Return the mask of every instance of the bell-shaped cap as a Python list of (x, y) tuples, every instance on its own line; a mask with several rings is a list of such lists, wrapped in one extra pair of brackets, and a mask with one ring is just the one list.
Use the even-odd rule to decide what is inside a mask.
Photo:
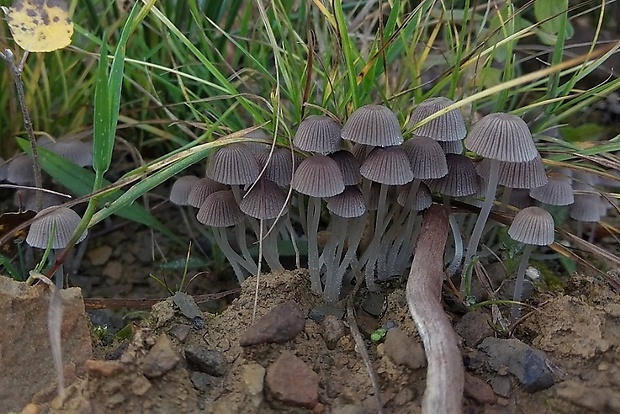
[(197, 220), (202, 224), (213, 227), (228, 227), (233, 226), (241, 222), (244, 218), (243, 214), (235, 200), (233, 192), (229, 190), (214, 192), (207, 197), (197, 213)]
[(187, 197), (187, 204), (193, 207), (200, 208), (208, 196), (213, 193), (219, 191), (223, 191), (227, 189), (225, 185), (211, 179), (207, 177), (204, 177), (194, 182)]
[(255, 155), (261, 169), (266, 166), (263, 177), (268, 179), (283, 187), (290, 185), (294, 171), (302, 161), (302, 159), (296, 155), (291, 156), (291, 150), (288, 148), (275, 148), (271, 154), (270, 148), (265, 148)]
[[(41, 249), (46, 249), (51, 238), (50, 249), (63, 249), (67, 246), (81, 219), (77, 213), (69, 208), (53, 206), (42, 210), (36, 214), (30, 227), (26, 241), (30, 246)], [(87, 234), (86, 230), (80, 237), (76, 243), (83, 241)]]
[(273, 219), (288, 212), (288, 206), (286, 206), (286, 198), (277, 184), (272, 181), (263, 178), (258, 180), (244, 196), (239, 205), (242, 212), (251, 217), (262, 220), (269, 219)]
[[(437, 141), (443, 141), (448, 142), (455, 141), (459, 141), (465, 138), (466, 134), (466, 128), (464, 119), (460, 110), (454, 109), (425, 124), (414, 130), (415, 134), (432, 138)], [(425, 100), (418, 105), (412, 113), (409, 125), (411, 127), (443, 109), (453, 104), (453, 101), (444, 97), (433, 97)]]
[(76, 140), (59, 140), (48, 146), (51, 151), (77, 165), (81, 167), (91, 166), (93, 161), (93, 147), (92, 142), (83, 142)]
[(436, 192), (453, 197), (460, 197), (472, 195), (479, 192), (481, 179), (476, 171), (476, 168), (472, 160), (465, 156), (457, 154), (446, 154), (446, 159), (448, 172), (443, 178), (424, 180), (431, 191)]
[(328, 154), (340, 150), (342, 141), (340, 136), (341, 128), (338, 122), (327, 116), (319, 115), (312, 115), (303, 120), (299, 126), (293, 140), (293, 144), (298, 148), (304, 151), (308, 151), (323, 154)]
[(7, 179), (7, 175), (8, 165), (6, 161), (1, 157), (0, 158), (0, 181), (3, 181)]
[(574, 196), (571, 182), (571, 178), (561, 174), (551, 172), (547, 174), (548, 180), (546, 184), (542, 186), (533, 188), (528, 191), (531, 197), (541, 202), (546, 204), (559, 206), (572, 204), (574, 201)]
[(432, 206), (432, 196), (428, 187), (422, 182), (417, 189), (415, 196), (410, 197), (412, 183), (410, 183), (400, 188), (397, 197), (397, 201), (400, 205), (413, 211), (420, 211)]
[[(547, 177), (541, 157), (538, 156), (531, 160), (526, 162), (500, 162), (498, 183), (503, 186), (511, 188), (528, 189), (542, 186), (547, 183)], [(488, 181), (490, 173), (491, 164), (492, 160), (484, 159), (479, 164), (477, 170), (479, 175)]]
[(327, 198), (327, 209), (333, 214), (341, 217), (348, 218), (361, 217), (366, 211), (366, 207), (362, 193), (356, 186), (347, 186), (343, 192), (335, 196)]
[(474, 124), (464, 143), (467, 148), (485, 158), (502, 161), (511, 162), (524, 162), (529, 161), (539, 156), (530, 131), (526, 123), (520, 118), (511, 114), (499, 113), (492, 113), (485, 116)]
[(602, 197), (598, 194), (574, 194), (574, 201), (569, 208), (569, 214), (572, 219), (582, 222), (598, 222), (605, 213), (601, 208)]
[(342, 174), (345, 186), (357, 185), (362, 181), (362, 177), (360, 173), (360, 164), (355, 156), (350, 152), (345, 150), (341, 150), (329, 155), (329, 157), (336, 161)]
[(452, 153), (453, 154), (463, 154), (464, 146), (462, 139), (457, 141), (438, 141), (441, 147), (446, 154)]
[(194, 185), (199, 181), (198, 177), (191, 175), (187, 175), (178, 178), (174, 183), (171, 189), (169, 197), (170, 201), (175, 204), (182, 206), (189, 205), (188, 201), (188, 197)]
[(222, 147), (209, 157), (207, 168), (207, 177), (223, 184), (234, 185), (243, 185), (252, 183), (258, 178), (260, 171), (258, 164), (251, 150), (245, 144), (239, 143), (234, 143)]
[(401, 129), (395, 114), (388, 108), (382, 105), (367, 105), (359, 108), (353, 112), (343, 127), (341, 133), (341, 137), (346, 140), (356, 143), (378, 147), (382, 147), (400, 145), (403, 141)]
[(55, 194), (47, 192), (41, 192), (41, 198), (42, 204), (40, 210), (37, 204), (36, 190), (23, 189), (15, 192), (14, 197), (13, 204), (17, 206), (21, 209), (37, 212), (48, 207), (57, 206), (61, 205), (66, 200)]
[(317, 154), (309, 157), (301, 163), (295, 172), (291, 185), (294, 190), (300, 193), (313, 197), (332, 197), (344, 191), (345, 187), (342, 175), (337, 163), (332, 159), (324, 155)]
[(404, 150), (399, 146), (392, 146), (390, 147), (377, 147), (370, 153), (360, 168), (361, 175), (371, 181), (387, 185), (402, 185), (412, 181), (414, 179), (409, 160)]
[(554, 220), (550, 213), (539, 207), (534, 206), (526, 208), (518, 212), (507, 232), (512, 239), (522, 243), (542, 246), (552, 244), (554, 239)]
[(446, 161), (446, 155), (438, 142), (428, 137), (422, 136), (416, 136), (404, 142), (402, 147), (409, 159), (414, 178), (427, 179), (434, 179), (443, 177), (448, 173), (448, 169)]
[(6, 180), (9, 182), (20, 185), (35, 185), (33, 164), (32, 159), (26, 155), (19, 155), (9, 161), (6, 173)]

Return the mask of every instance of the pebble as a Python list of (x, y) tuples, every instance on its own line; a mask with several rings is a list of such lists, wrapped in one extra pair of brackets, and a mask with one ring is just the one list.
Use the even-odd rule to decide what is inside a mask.
[(29, 403), (24, 407), (20, 413), (21, 414), (39, 414), (41, 413), (41, 409), (37, 404)]
[(384, 294), (378, 293), (369, 293), (365, 298), (361, 306), (364, 311), (373, 316), (379, 318), (384, 312), (385, 306), (385, 302), (386, 298)]
[(324, 320), (327, 315), (332, 315), (339, 319), (344, 319), (344, 310), (340, 308), (327, 304), (321, 304), (313, 308), (312, 308), (308, 314), (308, 318), (316, 322), (320, 323)]
[(401, 328), (393, 328), (388, 331), (386, 337), (383, 347), (385, 354), (397, 365), (404, 365), (414, 369), (418, 369), (426, 366), (426, 360), (424, 350), (420, 343), (407, 335)]
[(180, 324), (174, 324), (170, 330), (169, 333), (176, 339), (181, 342), (183, 342), (186, 338), (190, 331), (190, 327), (188, 325)]
[(549, 361), (543, 352), (532, 348), (517, 339), (505, 339), (489, 337), (482, 341), (478, 348), (486, 357), (486, 367), (496, 372), (503, 368), (516, 377), (527, 392), (534, 392), (549, 388), (555, 383), (554, 373), (549, 368), (554, 365)]
[(131, 389), (134, 395), (138, 396), (142, 396), (148, 392), (152, 385), (148, 379), (144, 375), (140, 375), (132, 382)]
[(116, 375), (124, 370), (124, 364), (119, 361), (111, 361), (91, 360), (87, 360), (84, 364), (85, 371), (91, 375), (99, 377), (111, 377)]
[(492, 379), (490, 384), (494, 392), (501, 397), (509, 398), (512, 392), (512, 386), (511, 382), (510, 377), (506, 376), (497, 376)]
[(464, 395), (474, 400), (479, 403), (484, 404), (495, 404), (497, 401), (497, 397), (494, 392), (492, 388), (489, 384), (482, 380), (473, 376), (468, 373), (465, 373)]
[(211, 383), (211, 376), (208, 375), (202, 372), (197, 371), (193, 371), (190, 375), (190, 380), (195, 389), (201, 392), (206, 392), (209, 387), (210, 387)]
[(154, 345), (142, 361), (143, 366), (142, 367), (144, 376), (150, 379), (158, 378), (175, 368), (181, 359), (177, 352), (172, 347), (172, 343), (166, 334), (161, 334), (157, 339)]
[(184, 351), (185, 357), (189, 364), (197, 370), (213, 376), (220, 377), (224, 375), (228, 370), (228, 362), (223, 353), (215, 350), (210, 350), (203, 346), (199, 345), (191, 345), (186, 347)]
[(292, 340), (304, 329), (305, 323), (304, 315), (298, 305), (292, 301), (288, 301), (276, 306), (250, 326), (243, 335), (240, 341), (240, 346), (245, 347), (259, 344), (270, 343), (283, 343)]
[(116, 261), (111, 261), (113, 262), (108, 262), (102, 271), (102, 274), (105, 276), (115, 280), (120, 280), (123, 275), (123, 266), (120, 262)]
[(92, 265), (96, 266), (100, 266), (108, 262), (112, 254), (113, 250), (111, 246), (104, 245), (91, 250), (87, 253), (87, 257), (88, 257)]
[(265, 385), (269, 395), (274, 399), (288, 405), (303, 407), (313, 409), (318, 403), (319, 382), (320, 378), (312, 369), (290, 351), (283, 351), (280, 355), (267, 369), (265, 380)]
[(455, 330), (463, 339), (466, 345), (472, 348), (474, 348), (485, 338), (492, 336), (494, 332), (491, 326), (491, 316), (485, 313), (473, 311), (465, 314), (455, 326)]
[(340, 338), (342, 338), (345, 334), (345, 327), (343, 321), (337, 318), (333, 315), (327, 315), (322, 323), (322, 335), (328, 349), (333, 350), (335, 349)]
[(241, 372), (241, 377), (245, 387), (246, 392), (249, 396), (255, 407), (258, 407), (261, 403), (263, 399), (264, 380), (266, 372), (265, 368), (258, 364), (252, 363), (254, 364), (248, 364), (243, 366)]
[(193, 297), (184, 292), (179, 291), (173, 295), (170, 299), (179, 309), (184, 316), (188, 319), (193, 321), (195, 318), (203, 319), (203, 315), (201, 310), (195, 302)]
[(372, 414), (367, 409), (361, 406), (351, 404), (347, 404), (342, 406), (334, 408), (333, 407), (332, 414)]

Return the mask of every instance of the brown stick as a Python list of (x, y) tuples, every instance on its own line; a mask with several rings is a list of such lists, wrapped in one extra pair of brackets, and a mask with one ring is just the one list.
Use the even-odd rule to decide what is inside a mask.
[(428, 364), (426, 386), (422, 404), (422, 413), (427, 414), (457, 414), (462, 412), (462, 400), (464, 384), (464, 370), (460, 352), (457, 343), (457, 337), (441, 304), (441, 292), (444, 275), (443, 256), (448, 233), (448, 212), (446, 208), (435, 203), (425, 213), (408, 280), (406, 291), (407, 300), (410, 312), (423, 342)]
[[(135, 309), (150, 309), (155, 304), (162, 301), (164, 301), (168, 298), (146, 299), (136, 299), (114, 298), (84, 298), (84, 302), (86, 310), (103, 309), (120, 309), (124, 308)], [(233, 289), (226, 291), (208, 294), (196, 295), (193, 297), (196, 304), (204, 303), (212, 300), (216, 300), (233, 294), (239, 293), (241, 289)]]

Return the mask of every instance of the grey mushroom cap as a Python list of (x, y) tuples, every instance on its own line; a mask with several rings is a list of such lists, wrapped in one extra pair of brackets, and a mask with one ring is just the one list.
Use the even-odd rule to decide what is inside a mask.
[(265, 148), (269, 148), (269, 144), (258, 142), (252, 141), (252, 139), (270, 140), (271, 138), (264, 130), (259, 128), (247, 133), (242, 137), (248, 138), (247, 142), (242, 143), (249, 148), (252, 153), (256, 154), (265, 149)]
[(388, 108), (382, 105), (367, 105), (359, 108), (353, 112), (343, 127), (341, 133), (341, 137), (346, 140), (356, 143), (378, 147), (382, 147), (400, 145), (403, 141), (401, 129), (395, 114)]
[(573, 184), (573, 189), (575, 190), (592, 191), (594, 186), (600, 184), (600, 176), (586, 171), (579, 170), (575, 170), (572, 172)]
[(408, 205), (407, 204), (408, 197), (411, 189), (411, 183), (410, 183), (400, 188), (397, 196), (397, 200), (398, 204), (404, 207), (408, 208), (413, 211), (420, 211), (426, 209), (432, 205), (432, 196), (430, 191), (428, 187), (423, 183), (420, 184), (418, 188), (415, 196), (412, 201), (412, 204)]
[[(462, 113), (457, 108), (446, 113), (414, 130), (415, 134), (429, 137), (437, 141), (444, 141), (448, 142), (455, 141), (459, 141), (465, 138), (466, 134), (466, 128)], [(409, 125), (411, 127), (423, 120), (454, 103), (452, 100), (442, 97), (433, 97), (425, 100), (416, 107), (412, 113)]]
[(572, 219), (582, 222), (598, 222), (603, 217), (604, 213), (601, 208), (601, 201), (602, 197), (598, 194), (574, 194), (574, 201), (569, 208), (569, 214)]
[(424, 180), (431, 191), (436, 192), (453, 197), (461, 197), (476, 194), (480, 191), (480, 185), (481, 181), (480, 177), (476, 171), (476, 168), (472, 160), (465, 156), (457, 154), (446, 154), (447, 167), (448, 172), (443, 178)]
[(552, 244), (554, 239), (554, 220), (550, 213), (540, 207), (532, 206), (518, 212), (508, 230), (509, 236), (516, 241), (527, 244), (542, 246)]
[(303, 120), (300, 124), (293, 139), (293, 144), (298, 148), (304, 151), (308, 151), (323, 154), (328, 154), (340, 150), (342, 142), (340, 135), (341, 127), (338, 122), (329, 117), (321, 115), (312, 115)]
[(42, 205), (40, 210), (38, 207), (36, 197), (36, 190), (27, 190), (26, 189), (15, 192), (14, 197), (14, 205), (24, 209), (36, 212), (49, 207), (62, 205), (65, 200), (58, 195), (47, 192), (42, 192), (41, 197)]
[(524, 162), (529, 161), (539, 156), (530, 131), (526, 123), (520, 118), (511, 114), (499, 113), (493, 113), (485, 116), (474, 124), (470, 132), (465, 140), (465, 144), (467, 148), (485, 158), (502, 161), (511, 162)]
[(342, 150), (329, 155), (329, 157), (336, 161), (342, 174), (345, 186), (355, 185), (360, 183), (362, 181), (362, 177), (360, 173), (360, 164), (356, 157), (350, 151)]
[(464, 145), (462, 140), (459, 140), (455, 141), (438, 141), (440, 146), (446, 154), (450, 153), (455, 154), (462, 154), (464, 149)]
[(244, 196), (239, 205), (240, 210), (247, 215), (254, 218), (263, 220), (276, 218), (287, 213), (288, 209), (285, 196), (278, 185), (272, 181), (267, 179), (259, 179)]
[[(41, 249), (46, 249), (51, 238), (50, 249), (64, 249), (68, 244), (73, 234), (77, 228), (81, 220), (80, 216), (74, 211), (65, 207), (59, 207), (53, 206), (42, 210), (37, 213), (31, 226), (30, 227), (26, 241), (30, 246)], [(87, 232), (86, 230), (75, 243), (79, 243), (85, 239)]]
[(26, 155), (20, 155), (7, 162), (6, 179), (9, 182), (20, 185), (34, 185), (35, 183), (33, 165), (32, 159)]
[(522, 209), (536, 205), (535, 200), (530, 197), (528, 189), (511, 189), (509, 200), (508, 204), (513, 206), (519, 209)]
[(207, 177), (205, 177), (195, 181), (187, 197), (187, 204), (193, 207), (200, 208), (208, 196), (213, 193), (219, 191), (223, 191), (227, 189), (225, 185), (215, 181)]
[(533, 188), (528, 191), (531, 197), (545, 204), (561, 206), (566, 205), (571, 205), (574, 201), (574, 196), (570, 178), (560, 174), (550, 172), (548, 175), (548, 180), (546, 184), (542, 186)]
[(347, 186), (343, 192), (335, 196), (327, 198), (327, 209), (333, 214), (341, 217), (348, 218), (360, 217), (367, 211), (362, 192), (355, 186)]
[(188, 201), (188, 197), (194, 185), (199, 181), (198, 177), (191, 175), (187, 175), (179, 178), (175, 181), (171, 189), (169, 197), (170, 201), (175, 204), (180, 206), (189, 205)]
[(295, 172), (291, 185), (293, 189), (302, 194), (314, 197), (329, 197), (334, 196), (344, 191), (345, 187), (342, 175), (337, 163), (332, 159), (324, 155), (317, 154), (309, 157), (301, 163)]
[[(499, 173), (499, 184), (506, 187), (522, 189), (528, 189), (542, 186), (547, 183), (547, 177), (541, 157), (538, 156), (531, 160), (526, 162), (500, 162)], [(479, 164), (477, 168), (478, 174), (488, 181), (492, 161), (488, 159), (484, 159)]]
[(207, 168), (207, 177), (223, 184), (234, 185), (243, 185), (252, 183), (258, 178), (260, 171), (258, 164), (251, 150), (245, 144), (239, 143), (234, 143), (222, 147), (209, 157)]
[(446, 155), (438, 142), (428, 137), (422, 136), (416, 136), (404, 142), (401, 147), (406, 153), (410, 163), (414, 178), (425, 179), (434, 179), (443, 177), (448, 173), (448, 169), (446, 161)]
[(239, 223), (244, 219), (244, 215), (235, 200), (233, 192), (229, 190), (214, 192), (207, 197), (197, 213), (197, 220), (202, 224), (213, 227), (228, 227), (233, 226)]
[(76, 140), (58, 140), (57, 142), (48, 146), (49, 150), (77, 165), (81, 167), (91, 166), (93, 161), (93, 147), (92, 142), (83, 142)]
[[(275, 148), (272, 154), (270, 148), (265, 148), (255, 155), (261, 169), (266, 166), (263, 177), (268, 179), (283, 187), (290, 185), (293, 175), (294, 170), (298, 167), (302, 160), (299, 156), (294, 155), (294, 159), (291, 155), (291, 150), (287, 148)], [(271, 158), (269, 158), (270, 154), (271, 153)]]
[(7, 176), (8, 165), (5, 160), (1, 157), (0, 158), (0, 181), (2, 181), (6, 180)]
[(404, 150), (399, 146), (393, 146), (391, 147), (377, 147), (370, 153), (360, 168), (361, 175), (371, 181), (387, 185), (402, 185), (412, 181), (414, 177), (409, 160)]

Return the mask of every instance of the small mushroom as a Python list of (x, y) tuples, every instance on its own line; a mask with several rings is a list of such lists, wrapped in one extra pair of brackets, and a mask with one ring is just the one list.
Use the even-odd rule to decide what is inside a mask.
[(292, 144), (301, 150), (325, 155), (340, 150), (342, 140), (340, 136), (341, 128), (338, 122), (329, 117), (322, 115), (311, 115), (301, 122), (297, 130)]
[(400, 145), (403, 141), (401, 129), (395, 114), (388, 108), (382, 105), (367, 105), (359, 108), (353, 112), (341, 130), (341, 137), (349, 141), (374, 147), (382, 147)]

